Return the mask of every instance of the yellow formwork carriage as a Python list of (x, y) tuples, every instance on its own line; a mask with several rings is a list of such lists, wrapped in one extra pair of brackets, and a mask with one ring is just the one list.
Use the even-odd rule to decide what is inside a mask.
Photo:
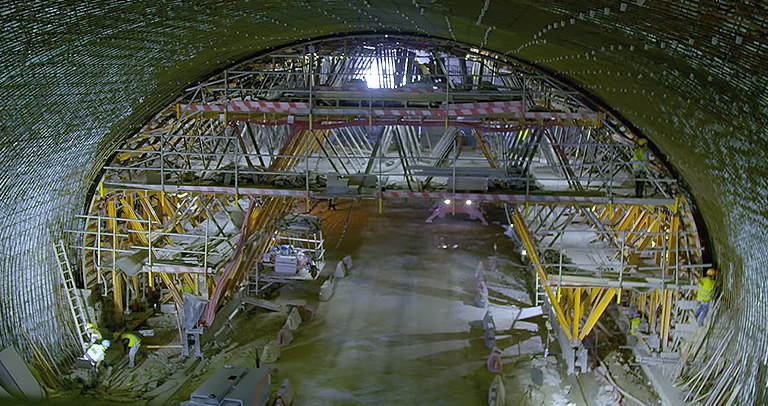
[[(617, 252), (616, 256), (624, 255), (624, 271), (628, 274), (642, 268), (641, 257), (653, 263), (644, 266), (655, 269), (647, 275), (662, 281), (671, 281), (667, 287), (661, 281), (661, 286), (647, 289), (643, 291), (620, 284), (612, 287), (604, 284), (572, 286), (558, 285), (555, 280), (550, 280), (538, 257), (535, 244), (525, 226), (522, 213), (515, 208), (512, 219), (539, 279), (547, 294), (552, 309), (565, 336), (575, 344), (587, 336), (612, 301), (634, 308), (648, 321), (648, 334), (659, 335), (659, 350), (677, 349), (679, 343), (672, 339), (671, 331), (677, 323), (691, 322), (691, 315), (677, 310), (676, 305), (677, 300), (693, 300), (693, 291), (690, 287), (695, 279), (693, 271), (701, 260), (699, 245), (696, 238), (690, 238), (681, 230), (684, 223), (691, 224), (690, 212), (680, 208), (686, 203), (679, 197), (673, 206), (659, 206), (623, 204), (597, 205), (591, 208), (606, 229), (624, 236), (625, 250)], [(606, 234), (598, 235), (602, 238), (609, 238)]]

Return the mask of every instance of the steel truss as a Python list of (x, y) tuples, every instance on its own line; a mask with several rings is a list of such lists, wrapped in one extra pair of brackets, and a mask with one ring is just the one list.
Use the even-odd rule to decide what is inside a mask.
[(508, 208), (511, 222), (521, 238), (525, 252), (536, 270), (540, 285), (549, 298), (549, 303), (566, 339), (572, 348), (581, 348), (581, 343), (590, 333), (601, 316), (613, 301), (624, 308), (636, 310), (647, 323), (643, 342), (648, 350), (669, 361), (677, 358), (683, 342), (693, 332), (695, 287), (702, 269), (711, 265), (702, 262), (702, 249), (689, 207), (681, 197), (671, 206), (624, 205), (564, 206), (531, 205), (520, 208)]
[[(701, 267), (701, 248), (688, 206), (677, 184), (661, 164), (649, 167), (650, 198), (635, 198), (630, 160), (636, 137), (569, 87), (509, 59), (438, 41), (426, 47), (403, 38), (368, 39), (329, 41), (300, 45), (242, 63), (198, 85), (124, 143), (106, 169), (80, 235), (83, 263), (82, 284), (111, 293), (120, 311), (134, 298), (145, 297), (150, 286), (163, 292), (163, 300), (181, 304), (184, 288), (211, 299), (203, 320), (209, 324), (219, 303), (238, 289), (268, 245), (276, 222), (302, 201), (307, 209), (312, 199), (373, 198), (469, 199), (488, 202), (520, 204), (509, 212), (559, 322), (571, 345), (587, 336), (611, 301), (634, 304), (650, 320), (650, 333), (660, 336), (658, 348), (671, 351), (677, 347), (671, 325), (687, 318), (674, 312), (675, 302), (689, 297), (695, 270)], [(563, 239), (579, 227), (587, 230), (594, 242), (581, 249), (599, 252), (601, 261), (567, 263)], [(552, 261), (551, 252), (560, 249), (559, 260)], [(132, 259), (136, 273), (125, 272)]]

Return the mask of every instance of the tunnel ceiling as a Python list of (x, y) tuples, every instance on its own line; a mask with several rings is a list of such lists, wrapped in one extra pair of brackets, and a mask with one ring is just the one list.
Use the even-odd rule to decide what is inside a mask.
[[(351, 33), (406, 33), (455, 40), (524, 60), (549, 70), (605, 102), (653, 141), (688, 185), (711, 232), (716, 251), (712, 253), (723, 270), (720, 283), (731, 315), (726, 324), (737, 332), (733, 348), (753, 348), (761, 356), (768, 348), (765, 327), (768, 315), (760, 295), (767, 287), (765, 274), (768, 258), (766, 247), (768, 169), (764, 162), (768, 98), (765, 94), (768, 3), (757, 1), (692, 0), (683, 2), (654, 0), (614, 1), (502, 1), (419, 0), (342, 2), (309, 0), (289, 2), (266, 0), (255, 2), (194, 2), (94, 1), (86, 3), (6, 2), (0, 15), (3, 27), (0, 43), (0, 87), (3, 91), (0, 190), (2, 257), (0, 344), (29, 348), (31, 342), (52, 344), (62, 330), (55, 308), (56, 267), (51, 241), (72, 225), (73, 214), (83, 211), (88, 191), (113, 149), (192, 85), (215, 72), (265, 50), (308, 39)], [(765, 383), (765, 359), (734, 350), (738, 374)], [(743, 399), (762, 399), (767, 388), (749, 384)], [(18, 326), (25, 326), (30, 339), (22, 341)]]

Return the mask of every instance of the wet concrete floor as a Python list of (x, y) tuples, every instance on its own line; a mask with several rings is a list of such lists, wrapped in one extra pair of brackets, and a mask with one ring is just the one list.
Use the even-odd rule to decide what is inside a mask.
[[(414, 210), (413, 206), (385, 207), (384, 215), (377, 215), (375, 204), (365, 203), (356, 206), (339, 252), (330, 252), (330, 257), (352, 254), (355, 266), (347, 278), (339, 280), (335, 293), (330, 301), (321, 303), (315, 320), (302, 326), (294, 335), (294, 342), (283, 351), (277, 365), (280, 376), (290, 378), (297, 391), (297, 404), (314, 405), (419, 403), (423, 404), (464, 405), (487, 404), (487, 394), (493, 375), (486, 370), (485, 361), (490, 351), (483, 343), (483, 330), (476, 325), (486, 311), (474, 306), (474, 273), (479, 261), (487, 261), (494, 252), (493, 243), (498, 246), (500, 262), (504, 264), (504, 252), (513, 249), (499, 224), (486, 226), (463, 215), (437, 220), (432, 224), (423, 223), (429, 212), (427, 206)], [(345, 215), (343, 207), (324, 220), (332, 225)], [(331, 250), (340, 236), (329, 230), (326, 238)], [(510, 269), (507, 273), (521, 272)]]

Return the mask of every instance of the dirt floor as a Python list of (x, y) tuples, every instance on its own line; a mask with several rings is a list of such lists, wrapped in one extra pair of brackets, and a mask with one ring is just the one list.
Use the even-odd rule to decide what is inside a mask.
[[(328, 270), (345, 255), (353, 257), (354, 267), (346, 278), (339, 279), (333, 297), (327, 302), (318, 301), (319, 282), (281, 288), (277, 303), (304, 304), (317, 309), (313, 319), (302, 324), (293, 334), (293, 340), (274, 365), (273, 391), (286, 377), (294, 385), (297, 405), (409, 404), (470, 405), (487, 404), (488, 389), (495, 375), (486, 370), (486, 361), (490, 353), (481, 322), (486, 310), (475, 305), (475, 272), (481, 262), (489, 292), (489, 307), (496, 325), (496, 346), (502, 350), (503, 372), (507, 405), (595, 405), (636, 404), (626, 399), (620, 404), (617, 390), (609, 381), (605, 368), (574, 377), (565, 375), (556, 341), (549, 334), (543, 315), (516, 321), (520, 309), (532, 306), (533, 275), (520, 262), (516, 247), (500, 224), (503, 213), (487, 210), (488, 226), (462, 215), (435, 220), (431, 225), (424, 222), (431, 210), (425, 202), (386, 202), (380, 216), (376, 201), (340, 201), (335, 210), (328, 210), (325, 203), (317, 205), (313, 213), (322, 216)], [(214, 333), (205, 350), (206, 360), (180, 360), (173, 315), (154, 317), (149, 322), (157, 337), (146, 337), (145, 345), (172, 345), (166, 348), (140, 350), (137, 369), (129, 370), (121, 353), (113, 351), (113, 368), (97, 388), (80, 392), (81, 398), (151, 405), (180, 404), (214, 371), (224, 365), (256, 366), (258, 352), (277, 335), (287, 316), (286, 312), (271, 312), (251, 306), (241, 306), (234, 317)], [(599, 349), (610, 377), (644, 404), (657, 404), (657, 399), (629, 358), (613, 344)]]

